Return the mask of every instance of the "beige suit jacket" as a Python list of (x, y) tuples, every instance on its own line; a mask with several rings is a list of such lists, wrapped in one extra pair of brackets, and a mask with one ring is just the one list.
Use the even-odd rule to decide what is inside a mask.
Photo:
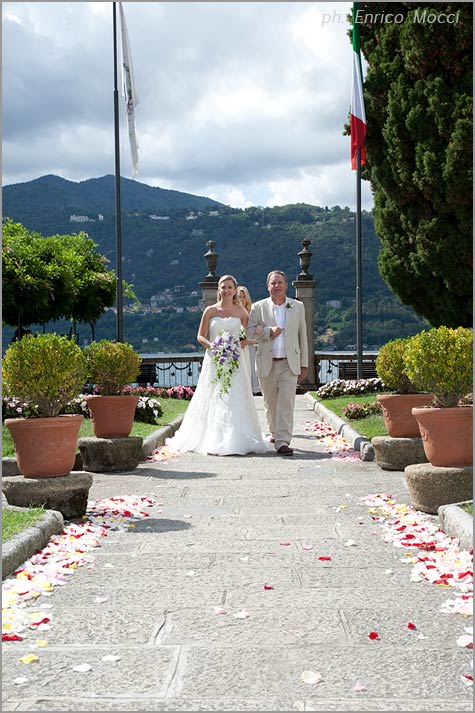
[[(270, 328), (276, 326), (274, 315), (272, 299), (269, 297), (253, 304), (250, 313), (247, 331), (248, 338), (257, 340), (256, 365), (257, 376), (265, 377), (269, 374), (272, 367), (273, 351), (273, 341), (270, 337)], [(291, 306), (286, 310), (284, 336), (287, 361), (290, 369), (295, 375), (299, 375), (302, 367), (308, 367), (308, 348), (304, 306), (302, 302), (286, 297), (286, 304)], [(260, 337), (255, 334), (255, 328), (260, 324), (264, 329), (264, 334)]]

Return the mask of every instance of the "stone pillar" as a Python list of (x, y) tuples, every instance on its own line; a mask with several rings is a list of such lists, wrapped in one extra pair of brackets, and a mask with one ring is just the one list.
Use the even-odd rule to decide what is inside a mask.
[(316, 283), (313, 279), (313, 275), (308, 272), (312, 253), (308, 250), (311, 240), (305, 239), (302, 242), (303, 248), (298, 254), (301, 270), (296, 280), (292, 283), (295, 289), (295, 298), (304, 303), (306, 323), (309, 361), (308, 366), (308, 373), (306, 378), (301, 384), (305, 390), (310, 390), (315, 389), (318, 381), (315, 374), (314, 335), (314, 313), (315, 307), (314, 294)]
[(217, 262), (218, 254), (214, 252), (215, 245), (214, 241), (207, 241), (208, 252), (204, 256), (208, 269), (208, 273), (199, 285), (202, 290), (202, 296), (203, 310), (217, 301), (217, 290), (219, 278), (215, 273)]

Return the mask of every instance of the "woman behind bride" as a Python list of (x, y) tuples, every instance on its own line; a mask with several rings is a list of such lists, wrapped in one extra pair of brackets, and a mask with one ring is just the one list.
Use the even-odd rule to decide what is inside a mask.
[(166, 440), (166, 445), (180, 452), (192, 451), (204, 454), (226, 455), (268, 452), (271, 446), (265, 441), (261, 432), (246, 370), (240, 364), (242, 353), (239, 342), (241, 327), (246, 328), (249, 314), (237, 299), (237, 282), (232, 275), (224, 275), (218, 282), (218, 301), (204, 310), (196, 339), (206, 350), (197, 386), (180, 427), (173, 437)]

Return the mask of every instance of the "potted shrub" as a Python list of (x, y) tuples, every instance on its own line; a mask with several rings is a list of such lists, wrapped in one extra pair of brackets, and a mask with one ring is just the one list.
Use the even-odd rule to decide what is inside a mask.
[(389, 436), (394, 437), (404, 437), (409, 438), (420, 437), (419, 425), (412, 413), (412, 408), (429, 406), (433, 399), (433, 393), (420, 393), (407, 375), (404, 357), (407, 348), (412, 338), (391, 340), (380, 348), (376, 361), (376, 369), (378, 376), (392, 393), (377, 394), (377, 400), (381, 405), (385, 426)]
[(408, 375), (417, 388), (433, 391), (435, 397), (436, 407), (428, 408), (414, 408), (412, 412), (418, 422), (427, 458), (432, 465), (454, 467), (472, 465), (473, 453), (472, 437), (473, 419), (473, 407), (469, 405), (462, 405), (461, 401), (473, 390), (473, 335), (470, 329), (461, 327), (454, 329), (442, 326), (421, 333), (412, 338), (405, 355), (405, 362)]
[(83, 419), (83, 415), (59, 415), (60, 411), (69, 401), (80, 393), (85, 378), (84, 357), (80, 347), (68, 338), (54, 334), (27, 335), (8, 346), (3, 362), (2, 373), (5, 392), (33, 407), (33, 417), (8, 419), (4, 422), (13, 439), (19, 469), (26, 478), (48, 477), (69, 475), (74, 464), (80, 426)]
[(139, 398), (136, 394), (121, 394), (122, 389), (129, 383), (136, 382), (140, 367), (141, 358), (130, 344), (108, 340), (102, 340), (90, 344), (85, 350), (86, 367), (88, 380), (95, 385), (95, 389), (101, 393), (85, 397), (91, 414), (91, 418), (95, 435), (99, 438), (128, 437), (132, 429), (135, 411)]

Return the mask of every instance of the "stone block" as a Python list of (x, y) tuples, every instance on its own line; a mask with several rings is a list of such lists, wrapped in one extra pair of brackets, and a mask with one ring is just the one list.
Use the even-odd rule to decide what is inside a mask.
[(446, 467), (434, 466), (429, 463), (408, 465), (405, 469), (405, 477), (411, 500), (411, 504), (415, 509), (432, 514), (437, 514), (439, 506), (470, 500), (473, 496), (473, 467), (469, 466), (459, 467)]
[(60, 512), (65, 519), (75, 519), (85, 514), (87, 507), (88, 495), (93, 479), (91, 475), (83, 472), (73, 472), (66, 476), (34, 478), (4, 477), (2, 481), (2, 489), (9, 504), (21, 507), (34, 507), (43, 506), (47, 509)]
[(143, 438), (139, 437), (104, 438), (79, 438), (78, 445), (81, 454), (84, 470), (90, 472), (123, 472), (134, 470), (142, 460)]
[(371, 442), (374, 448), (375, 460), (378, 466), (386, 470), (398, 470), (403, 471), (407, 466), (415, 464), (427, 463), (427, 459), (424, 450), (423, 443), (421, 438), (410, 438), (382, 436), (372, 438)]

